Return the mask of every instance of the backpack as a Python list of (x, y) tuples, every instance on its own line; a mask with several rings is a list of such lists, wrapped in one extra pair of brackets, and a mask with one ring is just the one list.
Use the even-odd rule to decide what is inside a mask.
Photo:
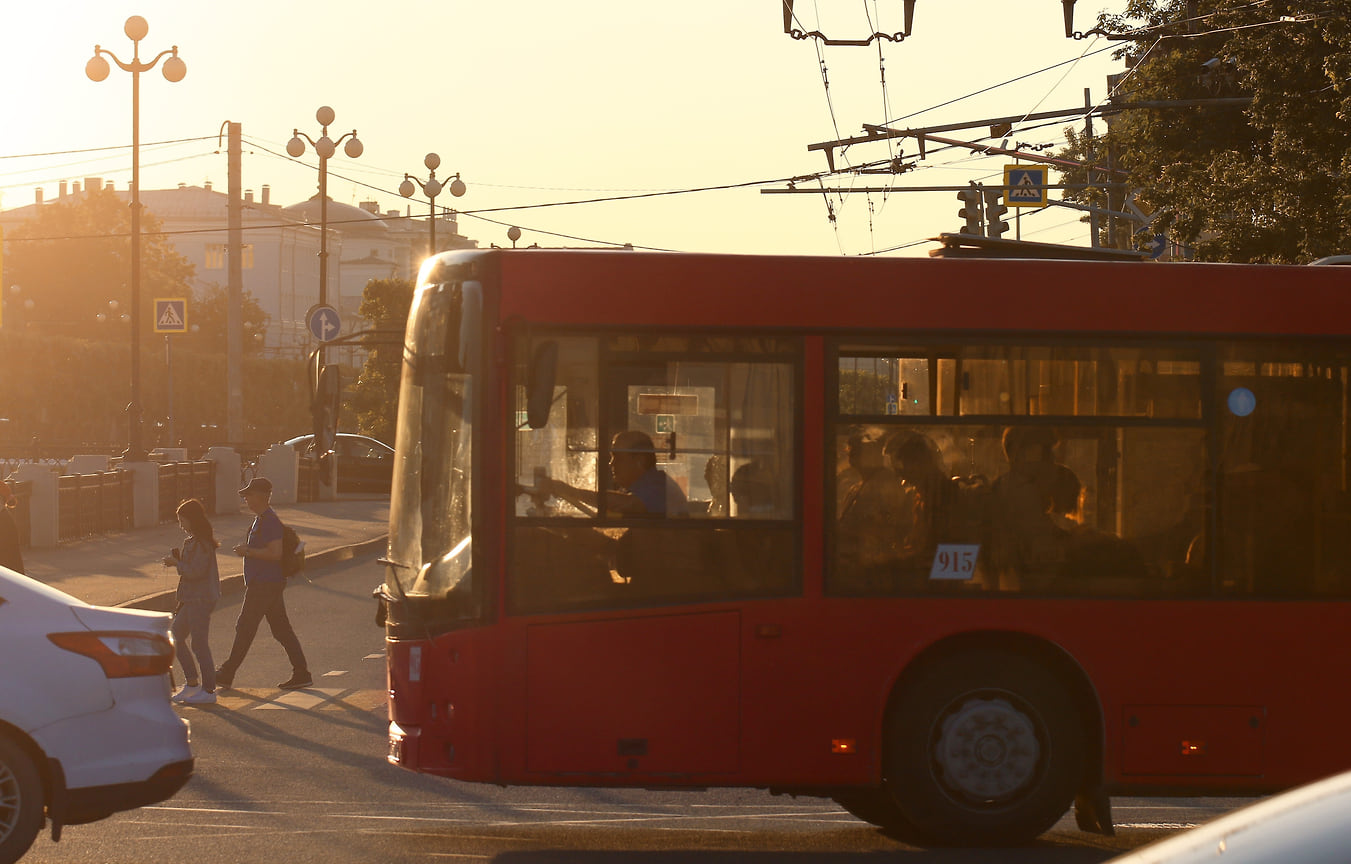
[(283, 550), (281, 562), (282, 573), (285, 578), (289, 578), (301, 572), (305, 564), (305, 545), (295, 530), (291, 526), (283, 525)]

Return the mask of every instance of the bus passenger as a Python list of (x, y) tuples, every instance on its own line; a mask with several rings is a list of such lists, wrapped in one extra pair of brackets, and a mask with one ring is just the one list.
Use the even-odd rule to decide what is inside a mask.
[(953, 483), (941, 466), (941, 455), (932, 440), (924, 434), (911, 431), (903, 431), (889, 438), (884, 448), (890, 467), (905, 488), (910, 491), (913, 509), (910, 529), (903, 541), (903, 557), (927, 573), (938, 543), (948, 539), (941, 537), (944, 519), (951, 502)]
[(856, 477), (841, 499), (837, 523), (837, 560), (841, 585), (852, 591), (875, 593), (889, 591), (895, 587), (897, 567), (903, 555), (903, 541), (910, 533), (914, 516), (913, 491), (905, 489), (900, 480), (884, 464), (883, 443), (880, 439), (855, 432), (846, 443), (848, 467), (844, 470)]
[(597, 508), (603, 496), (606, 511), (625, 515), (688, 516), (688, 502), (681, 487), (663, 471), (657, 468), (656, 449), (651, 437), (639, 430), (628, 430), (616, 434), (612, 440), (609, 464), (612, 482), (611, 487), (603, 492), (576, 488), (562, 481), (544, 475), (538, 485), (541, 496), (554, 496), (584, 508)]
[(774, 478), (769, 468), (758, 458), (739, 466), (731, 477), (729, 488), (730, 494), (735, 507), (735, 516), (744, 518), (751, 517), (773, 515), (775, 511), (775, 487)]
[(721, 573), (723, 591), (741, 594), (770, 593), (785, 588), (793, 570), (793, 553), (790, 545), (783, 542), (783, 534), (756, 521), (776, 518), (775, 474), (763, 459), (757, 457), (739, 466), (732, 474), (729, 484), (734, 518), (715, 530), (709, 556), (712, 569)]
[(1089, 585), (1085, 580), (1140, 578), (1146, 576), (1148, 571), (1141, 553), (1136, 544), (1108, 532), (1099, 531), (1083, 523), (1082, 510), (1083, 486), (1071, 468), (1056, 464), (1053, 474), (1050, 517), (1055, 524), (1064, 534), (1063, 564), (1055, 588), (1073, 593), (1083, 593)]
[(1052, 515), (1055, 508), (1056, 477), (1068, 469), (1054, 461), (1054, 448), (1058, 442), (1055, 432), (1049, 428), (1012, 426), (1006, 429), (1003, 436), (1003, 449), (1010, 467), (992, 485), (992, 514), (987, 560), (1002, 589), (1010, 590), (1046, 588), (1064, 561), (1067, 532)]

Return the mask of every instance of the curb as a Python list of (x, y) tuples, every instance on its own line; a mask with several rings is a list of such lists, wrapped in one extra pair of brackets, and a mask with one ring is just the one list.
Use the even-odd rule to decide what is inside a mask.
[[(308, 580), (320, 570), (382, 548), (389, 538), (386, 534), (359, 543), (322, 550), (306, 556), (305, 568), (298, 578)], [(176, 605), (176, 590), (168, 590), (154, 593), (120, 603), (116, 607), (172, 613)], [(221, 576), (220, 583), (222, 598), (242, 593), (244, 585), (242, 572), (227, 576)]]

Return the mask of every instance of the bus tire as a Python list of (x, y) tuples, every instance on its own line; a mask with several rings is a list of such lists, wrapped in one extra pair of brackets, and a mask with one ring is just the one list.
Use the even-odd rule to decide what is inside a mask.
[(30, 847), (45, 821), (44, 789), (40, 773), (31, 756), (12, 739), (0, 732), (0, 864), (10, 864), (19, 860)]
[(1083, 771), (1086, 749), (1082, 725), (1070, 694), (1050, 670), (1033, 658), (1016, 654), (983, 652), (957, 656), (928, 666), (898, 694), (889, 718), (885, 771), (889, 790), (898, 808), (930, 844), (960, 846), (1001, 845), (1030, 841), (1050, 828), (1069, 808)]
[(913, 844), (921, 841), (923, 835), (904, 815), (887, 789), (882, 787), (838, 791), (832, 798), (837, 804), (856, 818), (877, 826), (894, 839)]

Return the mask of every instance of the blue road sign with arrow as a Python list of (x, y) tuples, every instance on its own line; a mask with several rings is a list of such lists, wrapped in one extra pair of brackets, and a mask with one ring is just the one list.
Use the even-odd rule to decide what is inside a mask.
[(307, 328), (317, 341), (328, 342), (340, 335), (341, 327), (340, 315), (337, 310), (331, 306), (319, 304), (312, 307), (307, 314)]

